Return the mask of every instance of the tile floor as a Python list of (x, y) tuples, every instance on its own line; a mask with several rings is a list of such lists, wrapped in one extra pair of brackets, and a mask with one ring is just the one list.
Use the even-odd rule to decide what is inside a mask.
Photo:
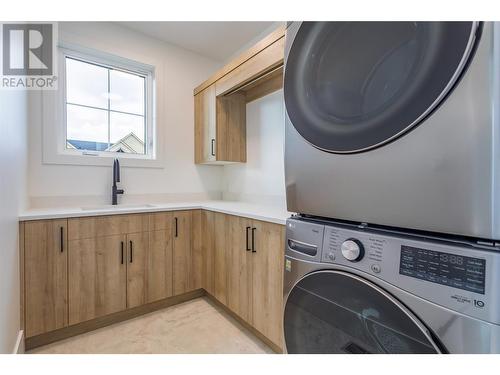
[(53, 354), (131, 353), (163, 353), (167, 354), (196, 353), (253, 353), (258, 354), (273, 353), (271, 349), (220, 308), (206, 298), (203, 297), (123, 322), (106, 327), (32, 350), (28, 353)]

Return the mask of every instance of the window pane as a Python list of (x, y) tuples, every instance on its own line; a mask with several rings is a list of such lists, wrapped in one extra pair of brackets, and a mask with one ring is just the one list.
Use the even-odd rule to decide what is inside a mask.
[(86, 150), (103, 151), (108, 148), (108, 113), (107, 111), (67, 104), (67, 148), (72, 148)]
[(144, 154), (145, 152), (145, 117), (114, 112), (110, 112), (110, 141), (112, 144), (109, 151)]
[(144, 115), (145, 90), (144, 91), (145, 82), (145, 78), (132, 74), (115, 70), (110, 70), (110, 109), (112, 110), (137, 114)]
[(68, 58), (66, 58), (66, 90), (67, 102), (72, 103), (79, 104), (107, 109), (108, 105), (108, 69), (95, 65)]

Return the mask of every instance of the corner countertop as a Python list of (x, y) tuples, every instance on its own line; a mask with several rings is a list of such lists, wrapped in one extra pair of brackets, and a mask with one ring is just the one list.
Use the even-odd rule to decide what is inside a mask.
[(198, 209), (202, 209), (217, 212), (238, 216), (285, 225), (286, 219), (293, 214), (285, 209), (273, 206), (237, 201), (201, 201), (197, 202), (174, 202), (170, 203), (138, 204), (126, 204), (115, 206), (106, 205), (91, 207), (55, 208), (31, 209), (21, 213), (19, 216), (19, 221), (24, 221), (50, 219), (95, 216), (126, 214), (156, 212)]

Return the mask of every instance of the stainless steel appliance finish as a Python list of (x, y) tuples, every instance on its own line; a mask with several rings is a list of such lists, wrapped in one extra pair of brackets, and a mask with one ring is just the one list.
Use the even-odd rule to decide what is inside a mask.
[[(325, 222), (297, 217), (287, 220), (287, 246), (285, 256), (284, 307), (284, 340), (287, 351), (293, 353), (500, 353), (500, 295), (497, 287), (500, 283), (500, 253), (446, 241), (337, 222)], [(360, 258), (352, 259), (342, 251), (346, 241), (354, 242), (365, 251)], [(299, 243), (319, 250), (313, 253), (289, 245)]]
[[(285, 142), (285, 170), (287, 205), (289, 211), (315, 216), (378, 224), (388, 226), (491, 239), (500, 239), (500, 172), (498, 165), (500, 145), (498, 116), (500, 100), (500, 30), (498, 24), (487, 22), (479, 26), (480, 38), (473, 26), (470, 43), (464, 48), (464, 58), (457, 62), (457, 71), (461, 71), (461, 77), (451, 76), (446, 97), (416, 125), (409, 123), (406, 128), (373, 146), (357, 149), (364, 141), (358, 144), (356, 137), (346, 140), (346, 147), (352, 143), (352, 154), (341, 149), (341, 143), (327, 151), (325, 136), (313, 144), (314, 134), (307, 141), (295, 128), (304, 129), (304, 123), (292, 119), (287, 92), (290, 87), (290, 55), (301, 32), (302, 23), (290, 23), (286, 33), (285, 62), (285, 95), (286, 117)], [(345, 91), (337, 90), (329, 97), (325, 94), (323, 106), (341, 99), (348, 104), (352, 102)], [(333, 62), (351, 47), (345, 46), (346, 50), (336, 49), (334, 53), (322, 57)], [(360, 60), (370, 44), (353, 46)], [(358, 114), (354, 109), (339, 109), (347, 119)], [(318, 59), (311, 50), (304, 46), (303, 54)], [(363, 137), (363, 124), (359, 129), (359, 139)], [(321, 96), (322, 85), (316, 95)], [(313, 79), (304, 75), (303, 80)], [(320, 82), (323, 78), (313, 77)], [(323, 88), (327, 94), (330, 88)], [(305, 95), (312, 95), (305, 89)], [(294, 107), (294, 113), (301, 112)], [(346, 70), (345, 75), (353, 73)], [(337, 153), (335, 147), (340, 147)]]

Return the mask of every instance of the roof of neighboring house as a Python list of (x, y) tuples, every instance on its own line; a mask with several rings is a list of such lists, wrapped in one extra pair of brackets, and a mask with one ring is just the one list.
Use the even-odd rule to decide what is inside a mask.
[(67, 140), (67, 147), (81, 150), (98, 151), (123, 152), (128, 153), (135, 153), (144, 154), (144, 145), (143, 141), (138, 138), (134, 133), (130, 133), (127, 135), (108, 147), (108, 143), (76, 140)]
[(84, 150), (101, 151), (105, 151), (108, 147), (108, 143), (98, 142), (87, 141), (75, 140), (67, 140), (67, 144), (68, 143), (72, 146), (77, 149)]

